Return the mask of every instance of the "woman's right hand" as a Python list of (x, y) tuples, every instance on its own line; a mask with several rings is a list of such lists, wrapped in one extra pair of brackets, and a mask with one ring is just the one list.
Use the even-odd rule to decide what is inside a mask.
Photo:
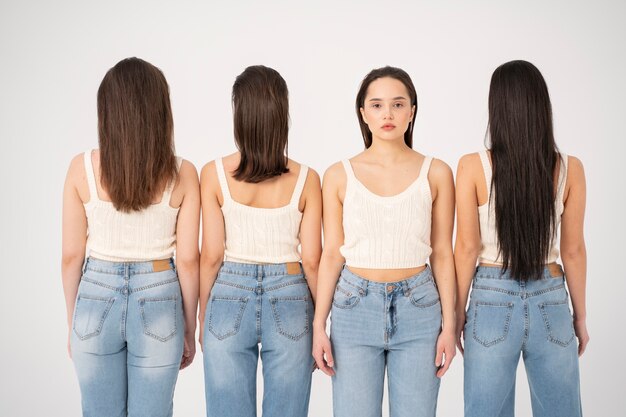
[(462, 312), (456, 312), (456, 343), (457, 347), (462, 355), (464, 354), (463, 339), (463, 335), (466, 319), (466, 315), (464, 311)]
[(320, 326), (318, 327), (314, 327), (313, 338), (313, 345), (312, 354), (319, 369), (327, 375), (332, 376), (335, 374), (334, 368), (334, 362), (330, 340), (324, 327)]
[(585, 351), (590, 338), (588, 333), (585, 319), (574, 319), (574, 328), (576, 336), (578, 339), (578, 355), (581, 356)]

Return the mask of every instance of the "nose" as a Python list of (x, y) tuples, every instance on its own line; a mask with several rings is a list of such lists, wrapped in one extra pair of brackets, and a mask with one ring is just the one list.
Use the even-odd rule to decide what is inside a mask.
[(387, 106), (386, 108), (385, 106), (384, 119), (387, 120), (393, 120), (393, 114), (391, 106)]

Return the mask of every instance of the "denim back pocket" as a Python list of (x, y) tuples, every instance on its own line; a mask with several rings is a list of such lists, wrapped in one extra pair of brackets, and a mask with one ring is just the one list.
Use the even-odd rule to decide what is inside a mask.
[(473, 332), (474, 339), (485, 347), (489, 347), (505, 340), (509, 330), (510, 321), (513, 307), (513, 303), (507, 302), (500, 303), (484, 302), (477, 301), (474, 305)]
[(357, 305), (360, 299), (357, 288), (353, 288), (347, 289), (339, 283), (336, 285), (335, 292), (333, 298), (333, 306), (343, 309), (350, 309)]
[(570, 313), (568, 301), (564, 300), (565, 301), (549, 302), (540, 303), (539, 306), (544, 322), (548, 338), (551, 342), (564, 347), (568, 346), (574, 339), (575, 335), (573, 325), (573, 319)]
[(242, 318), (249, 298), (247, 297), (213, 297), (210, 302), (208, 322), (208, 329), (217, 339), (222, 340), (234, 335), (239, 331)]
[(100, 334), (106, 318), (115, 300), (114, 298), (108, 298), (84, 295), (79, 294), (76, 301), (74, 316), (73, 330), (80, 340), (85, 340), (96, 336)]
[(144, 330), (144, 334), (162, 342), (168, 341), (176, 334), (177, 330), (178, 298), (177, 296), (162, 298), (143, 298), (139, 300), (142, 321)]
[(270, 303), (273, 313), (274, 318), (279, 334), (295, 341), (300, 339), (309, 332), (310, 328), (309, 324), (310, 320), (309, 303), (309, 298), (306, 296), (301, 297), (295, 296), (285, 296), (285, 297), (270, 298)]

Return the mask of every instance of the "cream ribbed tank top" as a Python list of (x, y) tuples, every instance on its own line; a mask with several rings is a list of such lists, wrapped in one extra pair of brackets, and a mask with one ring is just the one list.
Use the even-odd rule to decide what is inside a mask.
[(289, 203), (284, 206), (276, 208), (258, 208), (242, 204), (232, 199), (229, 189), (222, 159), (217, 159), (215, 162), (218, 178), (223, 196), (222, 210), (225, 228), (225, 261), (245, 263), (283, 263), (300, 261), (301, 257), (298, 248), (300, 244), (299, 235), (302, 213), (298, 210), (299, 202), (307, 177), (308, 167), (301, 165), (300, 172)]
[[(87, 247), (90, 256), (104, 260), (118, 262), (145, 261), (164, 259), (172, 257), (175, 251), (176, 235), (176, 222), (179, 209), (173, 208), (169, 205), (174, 183), (167, 186), (159, 203), (151, 205), (143, 210), (126, 213), (116, 210), (112, 202), (101, 200), (98, 196), (95, 176), (92, 163), (91, 150), (84, 153), (84, 162), (90, 195), (90, 200), (84, 206), (87, 218), (88, 228)], [(183, 160), (177, 157), (178, 170)]]
[(339, 250), (346, 260), (346, 265), (359, 268), (386, 269), (412, 268), (424, 265), (432, 252), (430, 241), (432, 214), (432, 198), (427, 175), (433, 158), (425, 157), (417, 179), (402, 192), (393, 196), (385, 197), (371, 192), (356, 177), (348, 160), (342, 161), (347, 177), (346, 190), (343, 205), (343, 217), (344, 243)]
[[(502, 264), (502, 259), (498, 254), (499, 245), (497, 235), (496, 224), (495, 203), (491, 204), (492, 200), (491, 188), (492, 180), (492, 167), (486, 150), (479, 153), (485, 177), (487, 189), (487, 203), (478, 207), (480, 232), (482, 248), (478, 259), (479, 263)], [(558, 179), (557, 190), (557, 194), (555, 200), (556, 222), (555, 226), (556, 230), (548, 258), (545, 262), (547, 264), (555, 262), (559, 256), (559, 249), (557, 245), (560, 228), (561, 218), (564, 208), (563, 199), (568, 166), (568, 158), (566, 154), (561, 153), (561, 161)]]

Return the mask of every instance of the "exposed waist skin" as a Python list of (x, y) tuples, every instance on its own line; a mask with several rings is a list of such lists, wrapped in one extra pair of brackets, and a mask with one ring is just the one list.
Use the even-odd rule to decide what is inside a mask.
[(411, 268), (389, 269), (380, 269), (360, 268), (354, 267), (347, 265), (348, 269), (354, 274), (371, 281), (380, 282), (394, 282), (403, 280), (419, 273), (426, 269), (426, 265)]

